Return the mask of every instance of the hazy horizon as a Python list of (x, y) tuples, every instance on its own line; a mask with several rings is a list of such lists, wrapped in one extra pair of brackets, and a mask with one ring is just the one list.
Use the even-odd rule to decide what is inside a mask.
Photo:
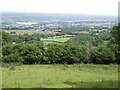
[(0, 11), (3, 12), (16, 12), (33, 13), (51, 13), (60, 14), (58, 13), (67, 14), (81, 14), (98, 15), (107, 15), (114, 16), (118, 15), (118, 1), (120, 0), (98, 0), (100, 1), (94, 0), (83, 0), (85, 1), (81, 0), (13, 0), (7, 1), (9, 0), (3, 0), (2, 2), (1, 0)]
[(23, 12), (19, 11), (21, 12), (17, 11), (19, 12), (15, 11), (1, 11), (1, 15), (3, 13), (14, 13), (23, 14), (21, 13), (26, 14), (49, 14), (53, 15), (51, 14), (55, 15), (53, 14), (64, 15), (82, 15), (95, 16), (109, 16), (112, 17), (110, 16), (117, 17), (119, 16), (117, 15), (111, 15), (97, 14), (90, 14), (76, 13), (57, 13), (43, 12), (29, 12), (21, 11)]

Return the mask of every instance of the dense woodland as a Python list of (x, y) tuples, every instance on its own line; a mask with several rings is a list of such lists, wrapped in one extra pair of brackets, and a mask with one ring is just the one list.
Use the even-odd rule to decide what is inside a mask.
[(120, 34), (119, 32), (120, 24), (117, 25), (116, 24), (110, 32), (100, 32), (99, 34), (93, 33), (82, 34), (76, 35), (64, 43), (56, 43), (44, 44), (41, 40), (41, 38), (45, 38), (55, 36), (55, 34), (34, 34), (30, 35), (26, 34), (22, 35), (12, 35), (8, 33), (0, 31), (2, 32), (0, 32), (2, 35), (2, 43), (1, 41), (2, 47), (2, 61), (5, 63), (11, 63), (30, 64), (65, 64), (83, 63), (88, 64), (86, 63), (97, 64), (119, 64), (120, 56), (120, 43), (119, 38)]

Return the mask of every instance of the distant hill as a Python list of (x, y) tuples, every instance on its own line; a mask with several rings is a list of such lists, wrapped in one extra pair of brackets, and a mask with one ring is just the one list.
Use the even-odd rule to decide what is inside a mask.
[(53, 14), (49, 13), (27, 13), (13, 12), (2, 12), (2, 20), (5, 21), (13, 21), (17, 22), (15, 21), (19, 22), (23, 22), (27, 21), (25, 22), (29, 21), (27, 22), (31, 21), (35, 21), (48, 20), (55, 20), (64, 21), (79, 20), (90, 20), (101, 19), (105, 20), (103, 19), (108, 19), (114, 21), (112, 20), (117, 20), (117, 16), (108, 16), (94, 15), (79, 14), (63, 14), (59, 13), (61, 14), (57, 14), (51, 13)]

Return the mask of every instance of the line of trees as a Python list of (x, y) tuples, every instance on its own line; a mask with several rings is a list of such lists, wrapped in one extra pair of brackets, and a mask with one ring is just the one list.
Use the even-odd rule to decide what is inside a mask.
[(56, 44), (58, 43), (51, 44), (44, 46), (41, 41), (41, 44), (40, 42), (38, 43), (34, 43), (30, 44), (28, 43), (10, 44), (4, 45), (2, 49), (3, 57), (2, 59), (4, 63), (11, 63), (17, 62), (25, 64), (52, 64), (57, 63), (62, 64), (66, 63), (70, 64), (77, 63), (87, 63), (104, 64), (117, 63), (115, 56), (115, 54), (110, 48), (103, 46), (96, 47), (92, 48), (92, 51), (87, 47), (83, 45), (71, 45), (73, 46), (66, 44)]
[(20, 35), (14, 34), (16, 35), (12, 34), (14, 35), (1, 31), (0, 32), (1, 36), (2, 34), (2, 43), (1, 41), (2, 45), (7, 45), (5, 44), (11, 43), (12, 45), (13, 41), (15, 43), (27, 42), (32, 41), (40, 41), (41, 38), (46, 38), (55, 36), (55, 34), (31, 34), (33, 35), (26, 34)]

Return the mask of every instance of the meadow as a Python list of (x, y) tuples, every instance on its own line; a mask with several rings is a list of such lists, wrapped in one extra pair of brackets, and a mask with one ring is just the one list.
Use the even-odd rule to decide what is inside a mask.
[(57, 36), (45, 38), (41, 38), (41, 42), (42, 41), (45, 43), (63, 43), (67, 41), (75, 35), (63, 35), (61, 36)]
[(118, 65), (104, 65), (86, 64), (74, 64), (70, 65), (66, 64), (49, 64), (41, 65), (43, 64), (37, 65), (39, 64), (33, 65), (17, 65), (19, 66), (13, 65), (9, 65), (5, 64), (7, 65), (3, 65), (2, 72), (2, 87), (5, 88), (117, 88), (118, 86)]
[(45, 43), (57, 43), (55, 42), (60, 43), (62, 43), (69, 40), (71, 38), (67, 37), (65, 38), (46, 38), (48, 39), (44, 38), (40, 40), (43, 41)]

